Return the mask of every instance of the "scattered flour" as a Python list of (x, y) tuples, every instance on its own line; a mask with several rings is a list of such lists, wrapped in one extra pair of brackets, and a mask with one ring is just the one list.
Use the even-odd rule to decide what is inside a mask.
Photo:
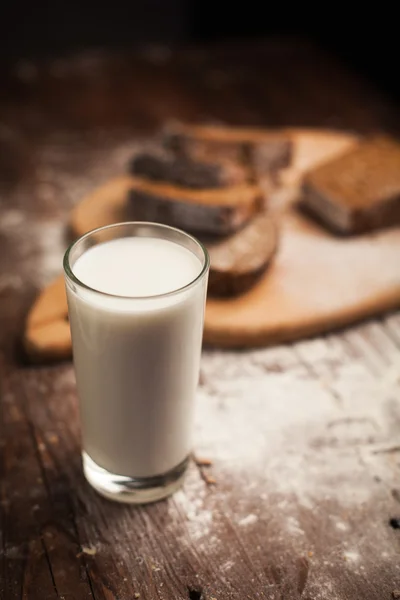
[[(92, 152), (89, 160), (85, 151), (84, 135), (81, 150), (74, 134), (60, 134), (44, 146), (37, 149), (35, 177), (29, 190), (16, 188), (13, 208), (3, 207), (0, 223), (0, 235), (6, 239), (9, 247), (10, 262), (13, 271), (0, 273), (0, 291), (21, 289), (26, 284), (34, 285), (37, 289), (41, 289), (62, 272), (62, 260), (69, 243), (67, 238), (66, 221), (69, 209), (104, 181), (118, 173), (125, 172), (128, 161), (136, 151), (149, 145), (148, 141), (116, 140), (113, 148), (113, 139), (99, 131), (96, 141), (96, 153)], [(31, 195), (37, 207), (34, 213), (14, 207), (21, 205), (21, 196)], [(83, 155), (77, 157), (79, 168), (71, 163), (71, 148), (77, 153)]]
[(304, 535), (304, 531), (301, 528), (298, 520), (293, 516), (289, 516), (286, 521), (286, 523), (287, 531), (292, 535)]
[(224, 572), (228, 571), (234, 567), (235, 565), (234, 561), (226, 561), (220, 568), (222, 572)]
[(338, 529), (340, 531), (347, 531), (348, 529), (348, 525), (345, 523), (341, 521), (337, 521), (335, 524), (336, 529)]
[[(29, 283), (40, 289), (62, 272), (62, 262), (64, 253), (67, 247), (67, 243), (63, 224), (59, 220), (36, 221), (20, 210), (13, 209), (8, 211), (4, 211), (0, 223), (0, 234), (6, 235), (10, 244), (15, 244), (17, 250), (15, 259), (18, 263), (18, 277), (12, 273), (7, 273), (0, 275), (0, 288), (7, 288), (20, 289), (24, 284)], [(15, 269), (16, 264), (13, 260), (13, 268)]]
[[(385, 408), (389, 396), (400, 398), (399, 388), (396, 377), (384, 377), (385, 373), (392, 372), (397, 365), (382, 366), (383, 377), (376, 377), (367, 372), (362, 358), (347, 358), (332, 338), (332, 344), (322, 340), (304, 342), (296, 346), (296, 353), (307, 359), (302, 369), (291, 348), (283, 347), (243, 352), (221, 352), (208, 350), (203, 354), (202, 369), (202, 385), (199, 390), (196, 435), (196, 452), (212, 458), (216, 469), (220, 463), (225, 471), (230, 470), (238, 477), (244, 474), (265, 493), (281, 493), (285, 498), (295, 496), (299, 504), (311, 509), (321, 501), (336, 500), (342, 505), (352, 507), (368, 501), (371, 496), (371, 480), (374, 473), (391, 475), (390, 466), (382, 464), (374, 450), (381, 444), (399, 444), (398, 435), (391, 431), (391, 419)], [(334, 381), (331, 388), (326, 386), (324, 376), (334, 370)], [(338, 524), (335, 528), (345, 530), (346, 524)], [(400, 357), (397, 355), (398, 369), (400, 374)]]
[(2, 213), (2, 217), (0, 223), (1, 230), (5, 233), (9, 230), (15, 228), (24, 224), (26, 224), (26, 217), (22, 211), (15, 209), (11, 209)]
[(169, 506), (169, 511), (170, 515), (173, 519), (177, 517), (176, 512), (179, 512), (179, 520), (183, 517), (186, 523), (186, 528), (192, 541), (199, 545), (202, 541), (208, 548), (211, 544), (215, 544), (217, 539), (212, 530), (213, 520), (213, 513), (211, 509), (205, 507), (206, 490), (203, 481), (199, 479), (197, 469), (194, 467), (188, 471), (183, 489), (178, 491), (174, 496)]
[(38, 262), (37, 273), (41, 287), (48, 284), (62, 272), (62, 263), (67, 244), (65, 240), (65, 236), (64, 227), (58, 222), (51, 221), (37, 224), (33, 228), (33, 234), (36, 239), (37, 246), (40, 248), (40, 258)]
[(258, 517), (254, 514), (249, 514), (238, 521), (239, 526), (244, 527), (252, 525), (258, 522)]
[(353, 562), (357, 562), (360, 560), (360, 556), (358, 552), (354, 551), (347, 551), (344, 553), (344, 557), (346, 561)]

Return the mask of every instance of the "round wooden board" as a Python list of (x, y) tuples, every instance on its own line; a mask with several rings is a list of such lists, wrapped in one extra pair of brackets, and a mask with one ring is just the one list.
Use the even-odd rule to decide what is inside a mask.
[(300, 213), (293, 205), (298, 183), (304, 170), (334, 155), (355, 142), (355, 138), (348, 134), (297, 130), (292, 132), (296, 145), (294, 166), (283, 176), (292, 192), (286, 198), (279, 192), (273, 205), (279, 213), (280, 237), (279, 248), (273, 264), (258, 284), (247, 293), (235, 299), (221, 300), (209, 299), (207, 303), (204, 337), (206, 343), (226, 347), (253, 347), (294, 340), (302, 337), (319, 334), (340, 326), (348, 325), (368, 316), (372, 316), (400, 306), (400, 228), (395, 228), (377, 233), (349, 238), (336, 237)]
[[(280, 228), (279, 246), (274, 262), (257, 285), (244, 295), (230, 299), (208, 299), (205, 318), (204, 340), (207, 344), (230, 348), (260, 346), (289, 341), (321, 333), (400, 306), (400, 227), (347, 239), (334, 236), (298, 211), (294, 205), (303, 172), (318, 163), (328, 159), (348, 148), (358, 140), (355, 136), (339, 132), (290, 129), (295, 148), (293, 165), (282, 176), (285, 185), (271, 199), (271, 206)], [(62, 275), (43, 292), (31, 309), (25, 334), (25, 345), (31, 358), (37, 360), (57, 360), (71, 355), (70, 330), (66, 321), (67, 309), (63, 279)], [(106, 183), (80, 202), (71, 213), (69, 225), (73, 235), (77, 237), (94, 228), (125, 220), (127, 191), (134, 185), (134, 178), (127, 176), (120, 176)]]

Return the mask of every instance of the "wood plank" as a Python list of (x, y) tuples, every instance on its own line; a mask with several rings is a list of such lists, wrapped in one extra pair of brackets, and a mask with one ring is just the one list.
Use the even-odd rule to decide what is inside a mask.
[[(349, 345), (343, 342), (343, 336), (333, 335), (327, 338), (298, 344), (296, 350), (310, 367), (310, 371), (318, 373), (323, 383), (326, 383), (326, 375), (330, 365), (336, 365), (332, 373), (334, 381), (329, 382), (329, 392), (334, 399), (340, 401), (337, 405), (341, 414), (327, 423), (328, 435), (321, 439), (322, 443), (338, 451), (346, 449), (340, 460), (346, 461), (346, 455), (355, 454), (359, 458), (357, 466), (349, 476), (349, 481), (341, 480), (341, 493), (345, 495), (345, 491), (351, 479), (358, 482), (364, 477), (366, 485), (365, 491), (370, 490), (370, 497), (367, 502), (361, 500), (354, 504), (354, 510), (346, 511), (344, 521), (337, 524), (342, 533), (344, 552), (348, 561), (362, 559), (364, 569), (369, 573), (373, 565), (365, 564), (376, 560), (372, 558), (373, 547), (395, 542), (395, 538), (388, 525), (389, 515), (397, 509), (391, 488), (395, 484), (396, 476), (389, 464), (377, 457), (377, 448), (386, 443), (391, 434), (391, 424), (384, 418), (387, 400), (387, 386), (382, 386), (380, 378), (370, 367), (371, 355), (377, 356), (382, 349), (377, 344), (371, 348), (358, 344), (356, 354), (349, 352)], [(393, 357), (398, 363), (399, 353), (388, 340), (384, 338), (376, 324), (369, 324), (361, 327), (361, 333), (355, 328), (349, 332), (353, 341), (359, 336), (364, 337), (368, 330), (372, 329), (383, 345), (393, 351)], [(352, 541), (353, 550), (349, 551), (349, 528), (354, 532), (354, 519), (358, 524), (358, 528), (362, 530), (362, 520), (366, 514), (375, 514), (375, 520), (372, 525), (373, 530)], [(385, 551), (381, 553), (382, 569), (388, 569), (394, 546), (391, 552)], [(390, 363), (386, 360), (383, 373), (390, 371)], [(368, 362), (358, 353), (360, 348), (364, 349)], [(368, 591), (368, 595), (374, 593), (378, 597), (381, 592), (376, 589)], [(396, 581), (396, 575), (393, 571), (392, 578)], [(380, 358), (377, 364), (382, 365)], [(360, 589), (364, 589), (362, 583)]]
[(28, 400), (31, 394), (20, 374), (7, 368), (3, 360), (0, 378), (2, 385), (1, 395), (3, 408), (2, 444), (4, 448), (2, 480), (3, 538), (2, 566), (3, 572), (4, 598), (57, 598), (68, 593), (83, 599), (92, 597), (87, 577), (82, 576), (80, 566), (76, 559), (80, 546), (68, 506), (63, 487), (53, 472), (51, 476), (45, 471), (49, 458), (45, 453), (45, 442), (38, 437)]
[[(203, 588), (206, 597), (249, 598), (300, 597), (297, 590), (303, 588), (303, 597), (313, 598), (317, 590), (334, 590), (337, 598), (351, 598), (355, 589), (368, 590), (369, 598), (381, 598), (381, 591), (368, 584), (370, 574), (382, 569), (389, 588), (396, 575), (395, 563), (396, 541), (386, 523), (393, 500), (373, 479), (374, 474), (386, 472), (386, 468), (378, 467), (381, 455), (374, 455), (367, 469), (354, 451), (355, 444), (367, 443), (372, 430), (367, 417), (371, 407), (360, 403), (355, 407), (350, 393), (344, 401), (353, 405), (351, 412), (341, 407), (308, 369), (307, 363), (324, 376), (331, 373), (337, 380), (354, 378), (354, 367), (364, 366), (356, 359), (349, 363), (346, 355), (339, 364), (338, 348), (323, 345), (319, 341), (300, 344), (294, 353), (285, 347), (241, 354), (208, 352), (204, 355), (197, 448), (199, 454), (213, 457), (212, 471), (217, 480), (217, 488), (207, 488), (193, 466), (184, 490), (167, 502), (144, 509), (114, 506), (97, 497), (84, 483), (80, 474), (74, 381), (71, 367), (38, 370), (19, 371), (13, 381), (29, 392), (28, 406), (35, 411), (32, 416), (45, 474), (54, 490), (57, 522), (64, 520), (71, 496), (81, 543), (89, 554), (67, 560), (87, 563), (95, 596), (100, 598), (131, 597), (132, 593), (140, 593), (143, 598), (187, 598), (187, 589)], [(374, 519), (371, 533), (365, 533), (364, 519)], [(361, 393), (371, 385), (364, 377), (362, 384), (356, 377)], [(341, 488), (332, 487), (331, 476), (340, 478)], [(66, 540), (56, 536), (58, 553)], [(380, 558), (375, 555), (377, 547), (386, 555)], [(298, 353), (303, 357), (300, 364), (295, 360)], [(55, 551), (55, 577), (57, 573), (57, 555)], [(359, 481), (353, 490), (352, 479)]]

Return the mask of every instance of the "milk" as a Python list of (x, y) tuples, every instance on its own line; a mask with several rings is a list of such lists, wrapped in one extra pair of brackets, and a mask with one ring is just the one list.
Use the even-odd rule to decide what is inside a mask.
[(126, 237), (102, 243), (89, 249), (79, 258), (72, 268), (76, 277), (90, 287), (99, 291), (117, 296), (142, 297), (165, 294), (181, 288), (196, 278), (201, 271), (202, 265), (199, 259), (189, 250), (182, 246), (168, 240), (144, 237)]
[(203, 265), (198, 257), (186, 247), (172, 241), (150, 237), (122, 237), (93, 246), (84, 252), (71, 267), (76, 278), (92, 290), (67, 280), (67, 291), (75, 367), (81, 415), (83, 449), (96, 465), (114, 474), (137, 478), (146, 478), (164, 474), (186, 459), (191, 450), (195, 390), (198, 380), (206, 284), (206, 277), (189, 286), (201, 273)]

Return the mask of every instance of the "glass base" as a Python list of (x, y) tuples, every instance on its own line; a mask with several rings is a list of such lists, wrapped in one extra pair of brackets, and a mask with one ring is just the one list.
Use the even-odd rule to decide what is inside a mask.
[(83, 452), (83, 468), (86, 479), (97, 492), (108, 499), (122, 503), (141, 504), (154, 502), (162, 499), (170, 495), (179, 489), (183, 482), (187, 466), (190, 458), (188, 457), (178, 465), (163, 475), (145, 478), (136, 478), (114, 474), (101, 467), (93, 461), (87, 453)]

